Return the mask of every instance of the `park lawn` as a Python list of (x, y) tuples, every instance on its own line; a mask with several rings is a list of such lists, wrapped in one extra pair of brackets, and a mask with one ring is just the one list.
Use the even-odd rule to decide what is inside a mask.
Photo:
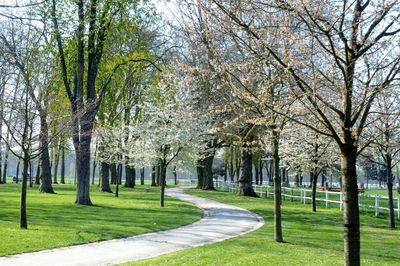
[[(304, 205), (294, 202), (285, 201), (282, 205), (283, 217), (283, 230), (285, 243), (277, 243), (273, 241), (274, 234), (273, 227), (273, 199), (239, 197), (229, 192), (216, 192), (192, 190), (188, 193), (212, 199), (244, 208), (260, 214), (265, 220), (265, 225), (256, 231), (218, 243), (184, 250), (152, 259), (129, 263), (125, 265), (269, 265), (343, 265), (343, 251), (342, 214), (337, 208), (327, 209), (320, 207), (316, 213), (312, 213), (309, 205)], [(386, 230), (387, 219), (382, 217), (377, 218), (368, 213), (361, 215), (362, 253), (362, 265), (400, 265), (400, 230)]]
[(79, 206), (74, 204), (75, 196), (75, 185), (55, 185), (54, 188), (57, 194), (46, 194), (38, 192), (38, 186), (28, 189), (27, 204), (28, 230), (20, 229), (19, 224), (20, 185), (12, 184), (1, 184), (0, 189), (0, 255), (14, 254), (19, 253), (73, 245), (78, 244), (123, 237), (172, 228), (190, 223), (202, 217), (202, 211), (193, 205), (172, 198), (166, 197), (166, 208), (159, 207), (159, 188), (147, 186), (138, 186), (134, 189), (121, 188), (120, 197), (116, 198), (113, 194), (99, 192), (97, 186), (91, 186), (91, 198), (94, 206)]

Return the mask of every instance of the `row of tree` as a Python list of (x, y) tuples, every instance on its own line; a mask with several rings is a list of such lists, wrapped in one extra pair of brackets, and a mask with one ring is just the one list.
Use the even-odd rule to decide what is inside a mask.
[(110, 193), (109, 172), (116, 182), (117, 195), (123, 166), (126, 174), (125, 187), (135, 186), (135, 167), (153, 169), (152, 179), (155, 183), (155, 170), (160, 173), (161, 205), (164, 206), (166, 170), (171, 163), (178, 170), (196, 167), (200, 189), (213, 189), (212, 165), (217, 149), (225, 147), (230, 178), (237, 174), (241, 196), (256, 196), (252, 186), (253, 164), (259, 173), (263, 165), (267, 169), (274, 185), (274, 207), (275, 241), (282, 242), (281, 186), (290, 171), (300, 177), (302, 172), (309, 171), (315, 196), (318, 176), (328, 169), (340, 168), (343, 197), (344, 241), (344, 259), (346, 265), (360, 265), (360, 227), (358, 201), (357, 158), (384, 165), (389, 196), (389, 225), (394, 229), (393, 193), (393, 170), (399, 159), (399, 88), (400, 56), (398, 47), (400, 31), (399, 24), (400, 4), (396, 1), (268, 1), (216, 1), (212, 0), (180, 1), (174, 22), (168, 25), (156, 14), (152, 5), (147, 1), (78, 0), (74, 2), (51, 0), (17, 7), (3, 6), (2, 28), (6, 29), (0, 36), (1, 59), (5, 69), (2, 73), (2, 110), (13, 110), (12, 119), (2, 114), (2, 120), (12, 137), (1, 137), (8, 148), (23, 160), (23, 171), (21, 215), (21, 227), (27, 227), (25, 205), (28, 161), (41, 156), (41, 187), (51, 188), (49, 145), (56, 139), (71, 140), (76, 154), (77, 182), (76, 204), (90, 205), (90, 159), (94, 152), (100, 162), (101, 190)]

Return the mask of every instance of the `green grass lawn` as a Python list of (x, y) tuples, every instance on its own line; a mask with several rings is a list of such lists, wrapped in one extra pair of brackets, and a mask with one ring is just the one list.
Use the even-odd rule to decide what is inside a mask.
[[(187, 203), (171, 198), (166, 198), (166, 208), (159, 207), (159, 188), (138, 186), (134, 189), (127, 189), (121, 188), (120, 197), (115, 199), (114, 194), (98, 192), (97, 186), (92, 186), (91, 197), (94, 206), (78, 206), (74, 204), (75, 196), (75, 189), (73, 185), (54, 185), (57, 194), (45, 194), (38, 192), (37, 185), (28, 190), (27, 202), (28, 230), (19, 229), (20, 184), (0, 184), (0, 255), (12, 254), (46, 249), (96, 241), (117, 238), (177, 227), (194, 221), (201, 218), (202, 214), (201, 210)], [(144, 188), (149, 189), (147, 193)]]
[[(218, 243), (184, 250), (152, 259), (126, 264), (130, 265), (247, 265), (343, 265), (343, 252), (342, 213), (337, 209), (327, 209), (319, 207), (317, 214), (310, 211), (310, 206), (288, 201), (283, 202), (282, 208), (283, 214), (283, 230), (285, 243), (277, 243), (273, 241), (273, 203), (272, 199), (239, 197), (229, 192), (215, 192), (191, 190), (190, 193), (196, 195), (235, 205), (255, 212), (263, 216), (266, 224), (258, 230), (248, 234)], [(400, 230), (386, 230), (387, 219), (382, 217), (377, 218), (368, 214), (361, 214), (361, 221), (362, 246), (361, 251), (362, 265), (400, 265)]]

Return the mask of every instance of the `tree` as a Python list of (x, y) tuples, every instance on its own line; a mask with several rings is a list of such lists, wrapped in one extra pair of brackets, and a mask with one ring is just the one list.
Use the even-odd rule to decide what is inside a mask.
[[(400, 31), (397, 27), (399, 2), (390, 1), (382, 5), (374, 1), (360, 1), (336, 3), (331, 1), (275, 1), (271, 3), (258, 2), (252, 5), (247, 0), (233, 5), (223, 2), (212, 1), (225, 16), (221, 18), (222, 22), (241, 28), (244, 34), (248, 35), (264, 49), (251, 51), (263, 58), (272, 58), (276, 67), (284, 72), (290, 80), (289, 87), (293, 95), (306, 106), (311, 113), (320, 121), (321, 127), (316, 127), (303, 121), (295, 120), (322, 134), (332, 137), (338, 145), (341, 152), (341, 166), (343, 189), (344, 213), (344, 259), (346, 265), (360, 265), (360, 240), (357, 179), (356, 172), (356, 157), (363, 148), (359, 146), (359, 139), (367, 123), (372, 105), (379, 93), (395, 80), (399, 71), (399, 57), (390, 46), (397, 43)], [(285, 46), (274, 46), (271, 27), (259, 27), (266, 24), (266, 18), (273, 24), (278, 20), (282, 30), (279, 33)], [(251, 11), (264, 10), (258, 14)], [(260, 23), (249, 23), (259, 19)], [(280, 18), (290, 18), (285, 21)], [(333, 99), (332, 95), (339, 96)], [(249, 12), (243, 17), (245, 11)]]
[[(308, 128), (295, 123), (289, 123), (286, 128), (282, 133), (282, 143), (281, 147), (283, 164), (295, 169), (296, 175), (301, 171), (309, 171), (312, 190), (312, 211), (316, 212), (316, 197), (317, 183), (319, 175), (325, 170), (332, 167), (332, 165), (338, 161), (338, 152), (331, 138), (319, 134)], [(325, 186), (324, 182), (322, 185)]]
[(41, 28), (37, 28), (30, 25), (26, 26), (24, 24), (18, 25), (14, 23), (10, 23), (7, 31), (3, 32), (0, 37), (4, 45), (4, 52), (8, 55), (7, 59), (9, 63), (15, 66), (21, 74), (21, 82), (23, 82), (28, 90), (28, 94), (34, 103), (38, 111), (41, 123), (40, 132), (40, 137), (41, 153), (40, 157), (42, 171), (41, 172), (41, 184), (39, 190), (46, 193), (54, 193), (51, 183), (51, 173), (48, 147), (50, 142), (48, 130), (49, 124), (47, 120), (48, 116), (48, 105), (54, 100), (49, 92), (53, 89), (52, 84), (53, 74), (52, 70), (52, 57), (42, 55), (46, 49), (46, 44), (42, 39), (42, 32)]
[[(125, 17), (129, 16), (130, 12), (144, 11), (137, 7), (141, 5), (136, 1), (113, 1), (107, 0), (99, 2), (95, 0), (88, 1), (78, 0), (75, 6), (77, 14), (77, 20), (70, 21), (76, 29), (75, 33), (65, 36), (68, 32), (64, 33), (60, 27), (60, 17), (57, 12), (57, 2), (53, 0), (51, 4), (51, 15), (58, 52), (59, 63), (64, 87), (70, 102), (72, 117), (72, 137), (76, 155), (77, 177), (77, 191), (76, 204), (91, 205), (89, 192), (90, 180), (90, 147), (92, 139), (92, 134), (96, 114), (102, 102), (107, 89), (114, 75), (120, 67), (130, 61), (150, 61), (146, 59), (131, 59), (115, 64), (102, 81), (98, 80), (99, 72), (103, 65), (102, 59), (107, 45), (111, 44), (110, 33), (118, 16)], [(68, 64), (67, 59), (75, 57), (73, 64)], [(72, 50), (66, 47), (73, 46)], [(61, 25), (66, 22), (61, 20)]]
[(373, 109), (372, 115), (376, 117), (374, 122), (369, 128), (373, 139), (369, 148), (365, 150), (364, 157), (372, 163), (380, 165), (385, 169), (384, 173), (388, 191), (388, 207), (389, 215), (388, 224), (389, 228), (395, 228), (395, 215), (393, 199), (393, 185), (394, 181), (393, 170), (400, 161), (400, 125), (399, 118), (400, 114), (398, 110), (399, 102), (399, 94), (393, 87), (386, 92), (378, 97), (375, 105)]

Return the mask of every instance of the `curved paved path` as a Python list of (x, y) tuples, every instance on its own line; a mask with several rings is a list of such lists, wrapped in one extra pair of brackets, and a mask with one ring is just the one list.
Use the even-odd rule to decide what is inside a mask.
[(0, 257), (0, 265), (16, 265), (20, 266), (27, 265), (32, 266), (87, 265), (107, 265), (149, 258), (191, 247), (217, 242), (253, 231), (261, 227), (264, 223), (263, 219), (259, 216), (251, 212), (237, 207), (190, 195), (183, 193), (182, 188), (173, 188), (166, 191), (167, 195), (173, 197), (192, 203), (204, 210), (204, 217), (200, 220), (192, 224), (174, 229), (139, 235), (122, 239), (118, 239), (75, 246), (43, 251), (9, 256), (5, 257)]

